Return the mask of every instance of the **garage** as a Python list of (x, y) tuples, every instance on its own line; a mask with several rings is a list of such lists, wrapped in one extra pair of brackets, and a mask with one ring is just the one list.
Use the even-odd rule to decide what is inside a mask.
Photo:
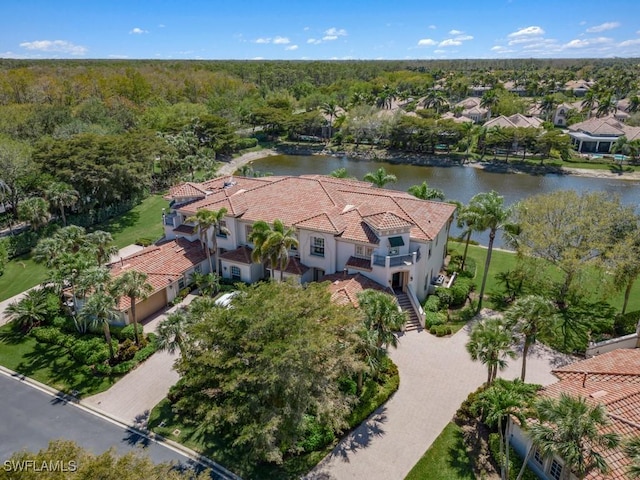
[[(145, 300), (136, 304), (136, 312), (138, 323), (149, 316), (163, 308), (167, 305), (167, 300), (166, 289), (163, 289), (151, 295)], [(131, 323), (131, 315), (129, 311), (129, 316), (128, 323)]]

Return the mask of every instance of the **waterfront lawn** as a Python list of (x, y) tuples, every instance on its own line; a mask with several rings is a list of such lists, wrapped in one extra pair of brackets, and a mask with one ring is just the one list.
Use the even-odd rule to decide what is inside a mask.
[(8, 262), (3, 273), (0, 277), (0, 301), (10, 298), (44, 281), (47, 275), (47, 270), (45, 266), (34, 262), (28, 254), (14, 259)]
[[(491, 293), (496, 293), (502, 291), (502, 287), (497, 281), (496, 276), (498, 273), (507, 271), (516, 267), (516, 257), (515, 253), (502, 250), (493, 249), (489, 273), (485, 290), (485, 300), (484, 305), (488, 307), (492, 306), (491, 301), (488, 299)], [(469, 247), (468, 256), (475, 260), (477, 267), (476, 275), (474, 279), (476, 286), (476, 292), (479, 291), (484, 271), (487, 250), (485, 247), (470, 245)], [(627, 309), (628, 312), (640, 310), (640, 280), (637, 280), (632, 289)], [(621, 292), (610, 295), (607, 300), (615, 308), (617, 312), (621, 312), (624, 294)], [(449, 248), (451, 253), (455, 253), (462, 254), (464, 250), (464, 243), (449, 241)], [(594, 294), (598, 292), (598, 288), (600, 281), (594, 272), (592, 283)], [(559, 277), (559, 271), (552, 266), (549, 266), (550, 271), (550, 275)]]
[(451, 421), (445, 428), (405, 478), (405, 480), (419, 480), (428, 478), (434, 480), (471, 480), (475, 478), (473, 470), (473, 463), (469, 456), (463, 443), (462, 429)]
[(114, 243), (119, 249), (134, 243), (140, 238), (147, 238), (153, 241), (157, 240), (163, 235), (162, 214), (162, 208), (168, 208), (168, 202), (160, 195), (151, 195), (145, 199), (138, 205), (129, 211), (102, 224), (92, 227), (92, 230), (103, 230), (111, 233), (114, 239)]
[(14, 331), (12, 323), (0, 327), (0, 364), (12, 370), (45, 384), (62, 392), (69, 393), (75, 390), (82, 396), (92, 395), (106, 390), (116, 382), (119, 377), (97, 376), (85, 369), (59, 346), (38, 342), (33, 336)]

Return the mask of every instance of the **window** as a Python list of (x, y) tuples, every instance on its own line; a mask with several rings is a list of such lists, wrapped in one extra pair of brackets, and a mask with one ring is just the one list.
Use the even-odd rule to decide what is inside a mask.
[(178, 282), (178, 286), (179, 290), (180, 290), (184, 289), (186, 285), (185, 286), (185, 281), (184, 277), (181, 277)]
[(231, 266), (231, 270), (230, 268), (231, 274), (231, 278), (234, 280), (241, 280), (241, 271), (239, 267), (237, 266)]
[(554, 459), (552, 462), (549, 472), (549, 473), (554, 479), (558, 480), (561, 478), (563, 466), (558, 462)]
[(199, 264), (194, 267), (194, 272), (200, 273), (202, 269), (200, 264)]
[(222, 238), (227, 238), (227, 233), (223, 232), (227, 229), (226, 221), (220, 221), (218, 226), (216, 229), (216, 236)]
[(542, 455), (538, 449), (536, 447), (533, 458), (536, 463), (542, 466), (544, 462), (544, 459)]
[(253, 229), (251, 225), (246, 225), (245, 228), (246, 241), (249, 242), (251, 241), (250, 238), (252, 232), (252, 228)]
[(319, 256), (324, 257), (325, 253), (325, 242), (324, 238), (318, 237), (312, 237), (311, 250), (311, 255)]
[(355, 256), (361, 258), (370, 259), (370, 258), (373, 253), (373, 249), (372, 247), (368, 247), (361, 245), (356, 245), (355, 248)]

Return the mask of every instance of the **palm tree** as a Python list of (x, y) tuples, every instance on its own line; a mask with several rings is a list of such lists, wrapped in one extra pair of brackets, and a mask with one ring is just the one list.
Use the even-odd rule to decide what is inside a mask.
[(84, 297), (92, 293), (97, 292), (105, 293), (111, 281), (111, 275), (108, 268), (101, 266), (92, 266), (87, 268), (79, 270), (78, 272), (76, 284), (76, 292), (79, 297)]
[(482, 231), (489, 230), (489, 241), (482, 282), (479, 295), (477, 311), (481, 311), (483, 297), (490, 265), (494, 241), (497, 231), (505, 227), (511, 215), (511, 209), (504, 206), (504, 197), (500, 196), (497, 192), (493, 191), (488, 193), (484, 192), (475, 195), (470, 201), (467, 208), (474, 216), (474, 225), (477, 231)]
[[(12, 191), (9, 185), (1, 178), (0, 179), (0, 207), (5, 207), (5, 201), (9, 199), (11, 195)], [(11, 228), (11, 224), (9, 224), (10, 226)]]
[(541, 111), (544, 113), (545, 119), (547, 122), (551, 121), (551, 116), (555, 109), (557, 105), (557, 103), (553, 95), (545, 95), (541, 102)]
[(107, 232), (99, 230), (90, 233), (85, 236), (85, 241), (89, 248), (94, 251), (98, 265), (102, 265), (108, 263), (111, 257), (118, 253), (118, 248), (113, 245), (113, 238), (111, 234)]
[[(206, 253), (209, 265), (209, 272), (217, 272), (217, 237), (216, 232), (229, 235), (229, 231), (222, 223), (227, 211), (225, 207), (217, 211), (202, 208), (197, 210), (196, 215), (189, 217), (185, 221), (188, 223), (195, 223), (199, 234), (201, 243)], [(214, 231), (211, 240), (213, 250), (216, 257), (216, 267), (214, 270), (211, 258), (211, 251), (209, 248), (209, 236), (208, 232), (211, 227)]]
[(81, 315), (87, 323), (98, 324), (102, 325), (106, 342), (109, 346), (110, 358), (112, 361), (115, 357), (110, 330), (110, 321), (116, 318), (117, 314), (115, 299), (109, 294), (102, 292), (97, 292), (88, 298), (81, 311)]
[(633, 478), (640, 478), (640, 437), (634, 437), (626, 442), (624, 449), (626, 455), (631, 459), (631, 463), (628, 468), (629, 475)]
[(349, 175), (347, 170), (345, 167), (341, 167), (332, 171), (329, 175), (332, 177), (337, 178), (349, 178)]
[(423, 181), (423, 183), (419, 185), (414, 185), (409, 188), (408, 193), (420, 199), (425, 200), (443, 200), (445, 196), (443, 191), (439, 189), (429, 187), (426, 181)]
[(424, 107), (427, 108), (434, 109), (438, 114), (448, 103), (443, 92), (440, 90), (430, 89), (427, 94), (423, 102)]
[(200, 294), (207, 296), (211, 296), (217, 293), (220, 287), (220, 279), (219, 275), (214, 272), (211, 272), (206, 274), (199, 272), (194, 272), (191, 277), (194, 284), (198, 287)]
[(158, 348), (174, 355), (176, 349), (180, 351), (183, 361), (186, 357), (186, 334), (185, 329), (189, 322), (189, 318), (187, 314), (184, 310), (179, 310), (169, 315), (158, 323), (156, 332), (157, 336)]
[(617, 105), (611, 93), (604, 95), (600, 100), (596, 112), (596, 117), (602, 117), (614, 112), (617, 110)]
[(518, 299), (507, 311), (504, 317), (508, 325), (513, 329), (515, 333), (521, 335), (524, 339), (522, 358), (521, 380), (524, 381), (526, 374), (526, 362), (530, 347), (536, 343), (539, 334), (543, 333), (547, 333), (551, 331), (555, 322), (555, 308), (551, 302), (541, 296), (535, 295), (531, 295)]
[(394, 332), (401, 331), (407, 320), (406, 314), (400, 310), (394, 297), (386, 293), (377, 290), (367, 289), (357, 295), (359, 304), (364, 314), (364, 320), (367, 330), (375, 331), (376, 339), (376, 346), (380, 351), (389, 347), (397, 347), (397, 338)]
[(383, 188), (387, 183), (394, 183), (397, 181), (397, 177), (392, 174), (387, 174), (386, 170), (381, 166), (377, 171), (373, 172), (369, 172), (364, 176), (363, 181), (370, 182), (379, 188)]
[(283, 274), (289, 262), (289, 250), (293, 247), (298, 247), (298, 241), (295, 237), (295, 229), (286, 227), (281, 220), (275, 219), (272, 228), (265, 221), (259, 221), (254, 223), (250, 239), (254, 245), (254, 249), (252, 255), (254, 261), (259, 262), (269, 261), (273, 278), (276, 269), (280, 269), (280, 280), (283, 281)]
[(604, 474), (609, 470), (608, 464), (600, 451), (613, 448), (619, 445), (620, 439), (616, 432), (602, 433), (609, 424), (605, 407), (600, 403), (591, 406), (584, 398), (571, 396), (562, 392), (558, 398), (541, 398), (537, 404), (536, 409), (538, 422), (530, 424), (528, 432), (533, 444), (543, 456), (550, 456), (555, 455), (563, 459), (565, 463), (562, 473), (563, 478), (569, 479), (572, 472), (580, 479), (584, 479), (589, 472), (596, 470)]
[(640, 238), (636, 230), (626, 236), (623, 240), (612, 253), (613, 259), (613, 285), (616, 290), (620, 291), (624, 290), (624, 295), (621, 315), (625, 315), (632, 288), (635, 282), (640, 275)]
[(495, 90), (487, 90), (483, 95), (480, 103), (480, 107), (485, 108), (490, 111), (495, 108), (499, 101), (499, 99)]
[(30, 290), (19, 300), (10, 304), (5, 311), (5, 318), (12, 321), (24, 331), (27, 332), (43, 323), (46, 319), (48, 311), (47, 304), (47, 293), (45, 289), (35, 288)]
[(492, 427), (496, 426), (500, 436), (500, 456), (501, 480), (509, 479), (510, 428), (511, 424), (509, 417), (516, 417), (522, 426), (526, 424), (526, 416), (523, 411), (535, 397), (538, 386), (530, 384), (526, 384), (519, 380), (509, 381), (502, 379), (497, 379), (490, 387), (479, 394), (474, 404), (474, 408), (482, 417), (483, 422)]
[(581, 103), (581, 112), (587, 112), (587, 118), (590, 118), (593, 110), (598, 104), (597, 97), (597, 92), (594, 90), (588, 90), (585, 94)]
[(332, 100), (321, 105), (320, 109), (324, 114), (329, 116), (328, 126), (329, 128), (328, 139), (331, 139), (332, 135), (333, 120), (338, 116), (339, 110), (337, 103)]
[(49, 204), (44, 198), (38, 197), (32, 197), (22, 201), (19, 206), (18, 211), (18, 216), (20, 220), (28, 222), (34, 231), (35, 231), (47, 224), (50, 218), (49, 211)]
[(473, 134), (477, 129), (473, 122), (468, 121), (461, 124), (460, 126), (460, 130), (466, 140), (467, 145), (466, 146), (465, 156), (467, 161), (468, 159), (469, 153), (473, 138)]
[(136, 300), (145, 300), (149, 294), (153, 292), (153, 286), (148, 281), (147, 274), (134, 270), (129, 270), (115, 280), (114, 285), (114, 290), (117, 296), (126, 296), (130, 299), (131, 319), (134, 326), (134, 336), (136, 345), (139, 345), (138, 326), (137, 322), (136, 305)]
[(55, 182), (50, 184), (45, 193), (45, 195), (51, 205), (56, 208), (59, 209), (64, 226), (66, 227), (67, 223), (65, 213), (65, 209), (76, 204), (79, 198), (79, 193), (68, 184), (63, 182)]
[(506, 358), (515, 358), (516, 354), (512, 349), (513, 341), (513, 336), (510, 330), (500, 318), (489, 318), (477, 322), (471, 329), (469, 340), (466, 345), (467, 350), (471, 356), (472, 360), (479, 361), (483, 364), (487, 365), (488, 372), (487, 379), (487, 385), (490, 385), (495, 380), (498, 371), (506, 368), (507, 363)]
[(456, 220), (458, 228), (462, 228), (463, 230), (461, 236), (465, 238), (465, 247), (462, 260), (460, 267), (460, 271), (463, 272), (465, 268), (469, 245), (472, 233), (476, 230), (475, 225), (478, 220), (478, 215), (469, 210), (467, 206), (457, 201), (452, 201), (451, 203), (455, 204), (457, 208), (456, 213)]

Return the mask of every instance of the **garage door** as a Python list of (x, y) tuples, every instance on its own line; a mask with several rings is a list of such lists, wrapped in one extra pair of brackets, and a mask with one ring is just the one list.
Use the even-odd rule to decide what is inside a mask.
[(146, 318), (159, 310), (163, 308), (167, 305), (166, 288), (148, 297), (145, 301), (137, 303), (136, 308), (137, 318), (138, 322), (142, 321)]

